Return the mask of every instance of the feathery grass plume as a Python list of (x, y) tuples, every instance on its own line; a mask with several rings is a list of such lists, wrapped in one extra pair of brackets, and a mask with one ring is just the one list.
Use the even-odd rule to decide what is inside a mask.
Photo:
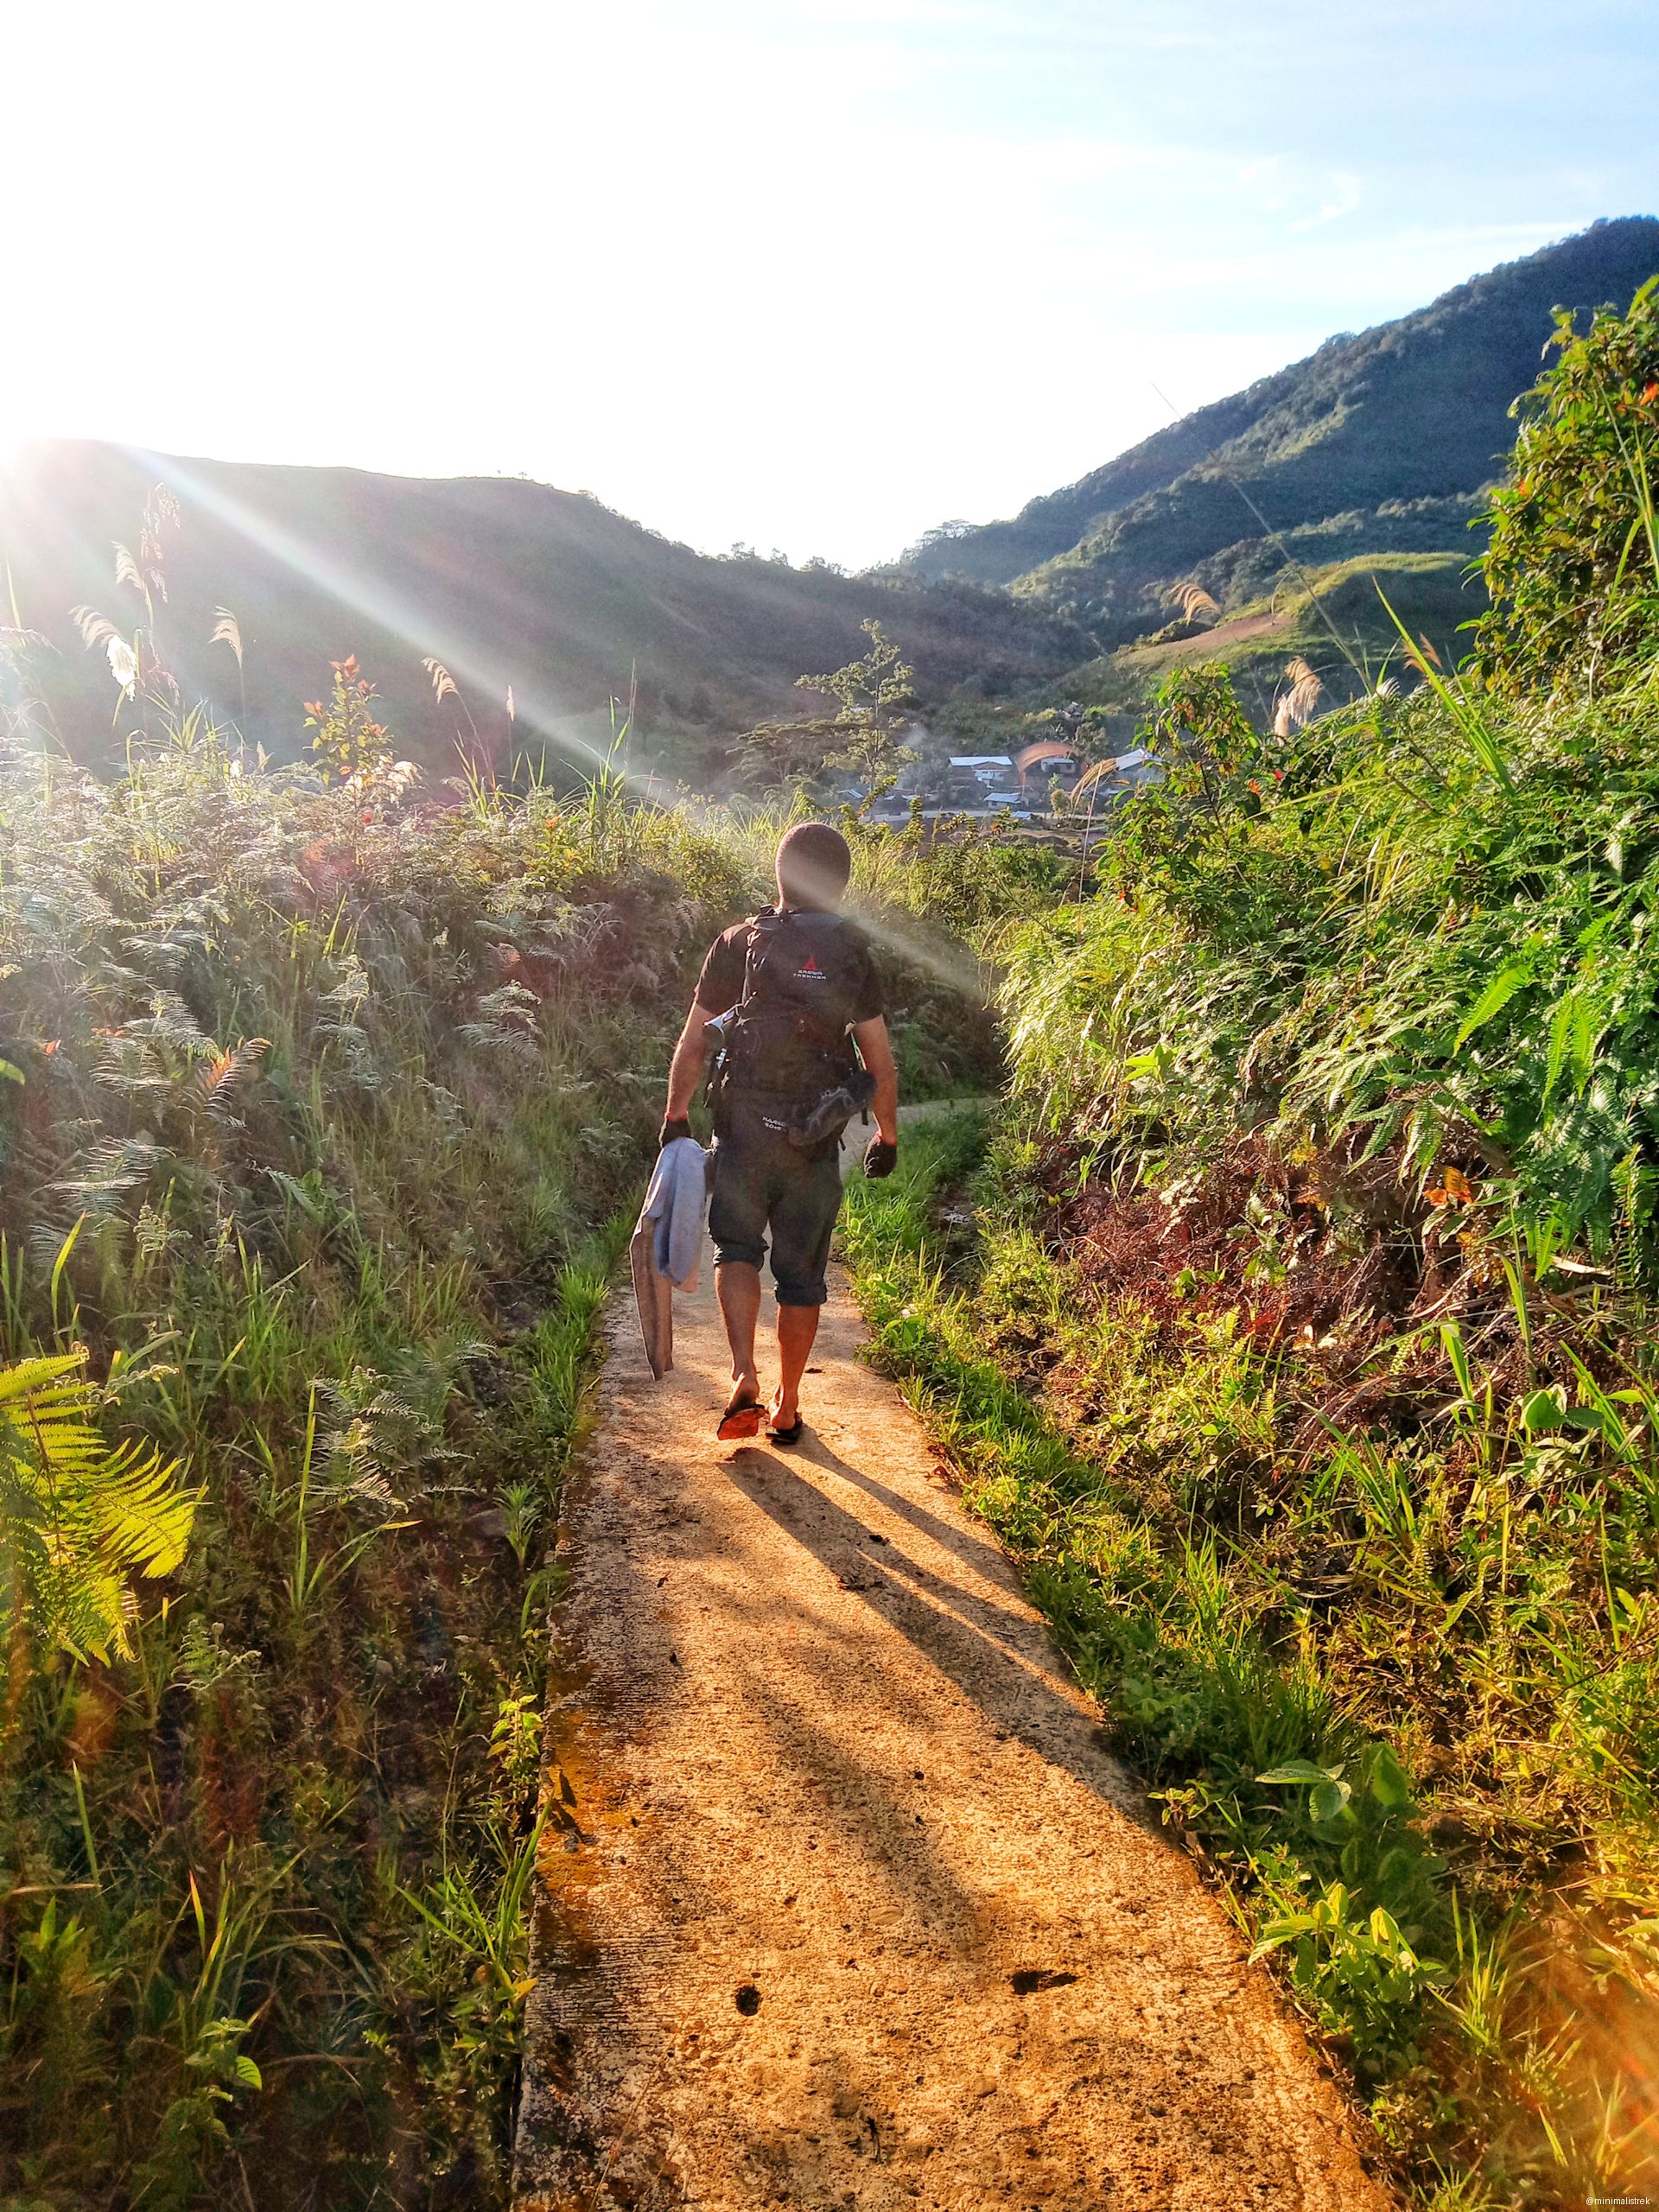
[(168, 599), (165, 569), (165, 535), (181, 525), (181, 512), (175, 494), (165, 485), (153, 486), (143, 512), (139, 543), (139, 556), (144, 577), (139, 588), (144, 591), (148, 601), (151, 594), (165, 602)]
[(217, 606), (213, 610), (216, 619), (209, 642), (225, 644), (232, 650), (239, 670), (244, 666), (244, 647), (238, 622), (232, 611), (224, 606)]
[(1213, 623), (1221, 620), (1221, 607), (1206, 589), (1192, 580), (1173, 586), (1166, 595), (1171, 603), (1179, 606), (1182, 619), (1189, 622)]
[(1277, 702), (1272, 721), (1273, 734), (1282, 739), (1301, 731), (1315, 718), (1324, 696), (1324, 684), (1315, 671), (1301, 657), (1294, 657), (1287, 663), (1284, 675), (1290, 688)]
[[(476, 723), (464, 696), (446, 666), (436, 657), (424, 657), (422, 663), (431, 681), (435, 704), (440, 703), (447, 697), (453, 698), (466, 720), (474, 747), (481, 746)], [(457, 734), (457, 745), (468, 772), (478, 776), (486, 785), (494, 783), (487, 762), (482, 764), (475, 758), (468, 759)]]
[(91, 651), (121, 635), (114, 624), (92, 607), (83, 604), (71, 609), (71, 619), (76, 625), (85, 645)]
[(1072, 789), (1071, 797), (1074, 802), (1092, 792), (1101, 785), (1117, 772), (1116, 757), (1109, 757), (1093, 763), (1084, 770)]
[(142, 596), (149, 599), (144, 579), (132, 554), (124, 544), (117, 542), (113, 544), (114, 560), (114, 577), (118, 584), (127, 583)]

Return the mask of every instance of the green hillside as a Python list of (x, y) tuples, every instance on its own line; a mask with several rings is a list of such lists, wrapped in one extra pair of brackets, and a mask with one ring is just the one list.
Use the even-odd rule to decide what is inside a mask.
[[(590, 497), (516, 479), (409, 480), (347, 469), (276, 467), (194, 460), (118, 447), (59, 442), (37, 447), (0, 488), (0, 542), (22, 621), (56, 650), (36, 665), (64, 729), (106, 726), (115, 698), (104, 652), (85, 651), (70, 610), (92, 606), (127, 635), (150, 619), (137, 592), (115, 581), (116, 547), (124, 546), (143, 569), (141, 518), (156, 486), (177, 505), (157, 534), (167, 595), (154, 607), (156, 648), (188, 700), (203, 699), (279, 758), (303, 746), (303, 702), (327, 689), (329, 661), (355, 653), (375, 683), (401, 751), (452, 768), (457, 734), (476, 752), (545, 746), (577, 753), (609, 735), (609, 701), (635, 688), (643, 748), (694, 774), (731, 731), (799, 701), (792, 682), (802, 670), (837, 666), (862, 648), (861, 621), (880, 617), (933, 694), (966, 682), (995, 688), (1059, 672), (1087, 649), (1062, 618), (995, 590), (902, 576), (876, 580), (747, 555), (710, 559), (626, 519)], [(454, 673), (480, 736), (453, 699), (437, 700), (423, 660), (431, 656)], [(226, 607), (238, 622), (243, 660), (212, 635)]]
[[(1468, 283), (1401, 321), (1330, 341), (1311, 358), (1189, 417), (1006, 523), (936, 532), (893, 568), (863, 576), (743, 553), (712, 559), (626, 519), (590, 497), (516, 479), (410, 480), (354, 471), (190, 460), (130, 448), (60, 442), (38, 446), (0, 485), (0, 542), (20, 625), (44, 642), (31, 666), (44, 721), (77, 736), (112, 727), (107, 626), (88, 651), (73, 611), (86, 608), (129, 641), (140, 630), (181, 690), (280, 760), (306, 746), (303, 702), (327, 690), (330, 662), (357, 655), (399, 753), (444, 772), (460, 741), (472, 757), (498, 765), (518, 753), (589, 763), (609, 742), (613, 698), (632, 702), (632, 761), (709, 790), (723, 785), (738, 732), (803, 714), (799, 672), (846, 664), (863, 649), (862, 622), (878, 617), (914, 672), (925, 717), (968, 743), (995, 743), (1023, 715), (1075, 698), (1133, 715), (1172, 664), (1225, 656), (1237, 669), (1247, 704), (1267, 714), (1288, 658), (1308, 659), (1331, 700), (1353, 694), (1397, 644), (1370, 579), (1383, 578), (1402, 617), (1449, 665), (1484, 600), (1467, 566), (1481, 550), (1479, 519), (1514, 432), (1509, 409), (1535, 379), (1555, 303), (1624, 302), (1659, 264), (1659, 219), (1615, 220)], [(1180, 587), (1206, 595), (1193, 620), (1175, 606)], [(432, 677), (434, 660), (454, 677), (458, 696)]]
[[(1226, 616), (1239, 616), (1264, 593), (1308, 590), (1298, 572), (1370, 554), (1441, 553), (1465, 563), (1481, 549), (1467, 528), (1513, 437), (1510, 405), (1535, 378), (1554, 307), (1624, 303), (1659, 264), (1659, 220), (1633, 217), (1597, 224), (1584, 233), (1460, 285), (1423, 309), (1356, 336), (1334, 337), (1307, 359), (1193, 415), (1063, 490), (1032, 501), (1014, 521), (934, 532), (905, 558), (903, 572), (931, 581), (954, 575), (1009, 587), (1016, 596), (1075, 619), (1107, 653), (1168, 623), (1171, 586), (1191, 581), (1208, 590)], [(1467, 620), (1478, 608), (1452, 609), (1437, 586), (1425, 611)], [(1383, 635), (1376, 614), (1365, 611), (1358, 642), (1369, 646)], [(1322, 623), (1327, 658), (1341, 659)]]
[(1059, 689), (1104, 706), (1138, 709), (1173, 669), (1224, 661), (1245, 707), (1260, 723), (1270, 719), (1290, 658), (1303, 659), (1317, 672), (1328, 698), (1344, 697), (1390, 675), (1410, 684), (1417, 678), (1403, 671), (1403, 650), (1379, 592), (1414, 636), (1427, 640), (1446, 666), (1461, 658), (1468, 642), (1459, 632), (1487, 602), (1484, 587), (1470, 573), (1467, 550), (1365, 552), (1283, 575), (1274, 586), (1230, 607), (1224, 620), (1195, 633), (1127, 645), (1070, 672)]

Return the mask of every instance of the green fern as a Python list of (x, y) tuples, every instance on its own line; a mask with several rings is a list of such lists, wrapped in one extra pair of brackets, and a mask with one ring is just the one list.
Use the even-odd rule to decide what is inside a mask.
[(137, 1611), (130, 1578), (168, 1574), (181, 1562), (189, 1535), (196, 1499), (177, 1486), (178, 1464), (131, 1442), (109, 1446), (92, 1424), (96, 1395), (86, 1377), (86, 1352), (80, 1347), (68, 1353), (27, 1360), (0, 1371), (0, 1559), (5, 1570), (0, 1615), (10, 1637), (23, 1631), (33, 1642), (82, 1656), (129, 1651), (128, 1627)]

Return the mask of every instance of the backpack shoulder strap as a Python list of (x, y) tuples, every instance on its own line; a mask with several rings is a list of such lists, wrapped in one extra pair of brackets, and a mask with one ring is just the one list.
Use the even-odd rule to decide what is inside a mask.
[(764, 972), (764, 962), (760, 957), (768, 944), (787, 923), (790, 918), (775, 908), (766, 908), (750, 918), (745, 939), (745, 962), (742, 988), (739, 1002), (740, 1007), (753, 1006), (760, 995), (757, 986)]

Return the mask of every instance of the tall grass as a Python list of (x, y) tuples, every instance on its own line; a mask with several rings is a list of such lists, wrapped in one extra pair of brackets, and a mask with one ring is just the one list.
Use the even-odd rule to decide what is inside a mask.
[[(0, 2195), (9, 2201), (188, 2206), (228, 2190), (256, 2205), (503, 2202), (526, 1967), (526, 1913), (542, 1834), (539, 1719), (559, 1478), (582, 1424), (597, 1319), (698, 957), (716, 931), (763, 903), (782, 813), (642, 804), (617, 764), (563, 789), (539, 775), (507, 788), (476, 761), (436, 795), (392, 759), (370, 679), (350, 660), (310, 711), (315, 761), (274, 767), (171, 696), (143, 634), (133, 653), (143, 722), (120, 776), (103, 781), (27, 741), (22, 709), (0, 760), (0, 1427), (10, 1688), (0, 1707)], [(976, 912), (1008, 904), (1004, 861), (853, 820), (859, 907), (883, 946), (900, 1053), (911, 1086), (986, 1081), (996, 1052), (982, 973), (918, 892), (961, 878)], [(60, 1571), (70, 1475), (84, 1494), (73, 1585)], [(35, 1451), (25, 1425), (73, 1414), (56, 1453)]]
[[(309, 772), (255, 766), (230, 735), (151, 704), (152, 735), (111, 783), (22, 747), (0, 761), (0, 1357), (40, 1391), (89, 1368), (104, 1439), (78, 1446), (83, 1489), (128, 1503), (171, 1461), (194, 1518), (115, 1557), (104, 1611), (67, 1612), (43, 1583), (11, 1605), (0, 1755), (0, 2189), (9, 2202), (186, 2207), (222, 2192), (259, 2205), (502, 2202), (525, 1972), (525, 1901), (540, 1839), (537, 1746), (550, 1544), (560, 1474), (580, 1423), (617, 1211), (639, 1170), (690, 957), (747, 899), (742, 866), (678, 816), (544, 791), (440, 805), (372, 767), (328, 790)], [(22, 1438), (6, 1500), (9, 1558), (41, 1473)]]

